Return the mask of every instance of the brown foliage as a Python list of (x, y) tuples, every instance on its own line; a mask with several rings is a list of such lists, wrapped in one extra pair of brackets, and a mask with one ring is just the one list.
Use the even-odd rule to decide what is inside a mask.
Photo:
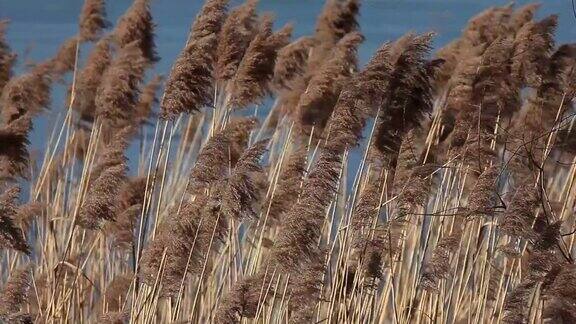
[(36, 67), (21, 75), (11, 78), (2, 90), (2, 94), (0, 98), (1, 116), (4, 124), (8, 124), (12, 121), (28, 113), (32, 116), (39, 114), (43, 108), (47, 108), (50, 103), (50, 86), (52, 81), (45, 67)]
[(411, 129), (418, 126), (426, 114), (432, 111), (432, 90), (431, 85), (436, 67), (443, 62), (438, 60), (428, 62), (426, 57), (430, 49), (430, 44), (433, 34), (427, 34), (420, 36), (409, 34), (395, 42), (393, 50), (398, 53), (388, 84), (388, 96), (379, 114), (378, 124), (374, 144), (381, 152), (394, 155), (398, 154), (403, 136)]

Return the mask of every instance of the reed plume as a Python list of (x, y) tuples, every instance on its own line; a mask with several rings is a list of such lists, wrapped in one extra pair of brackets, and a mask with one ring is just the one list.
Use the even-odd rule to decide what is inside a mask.
[(0, 294), (0, 319), (8, 320), (9, 323), (12, 323), (12, 316), (24, 314), (17, 314), (24, 310), (27, 304), (29, 292), (32, 284), (31, 272), (32, 270), (30, 264), (12, 272), (8, 281), (3, 288)]
[(323, 282), (322, 277), (325, 271), (324, 258), (325, 253), (316, 247), (313, 257), (302, 265), (299, 272), (292, 274), (289, 309), (292, 313), (290, 316), (289, 323), (311, 323), (316, 321), (316, 306), (321, 296)]
[(120, 18), (117, 23), (112, 33), (115, 41), (120, 48), (128, 47), (132, 48), (134, 43), (136, 44), (143, 56), (148, 62), (153, 63), (159, 60), (155, 47), (154, 34), (155, 25), (150, 10), (150, 0), (135, 0), (132, 4)]
[(29, 161), (28, 145), (29, 143), (28, 136), (32, 126), (31, 122), (31, 118), (29, 114), (21, 116), (5, 125), (0, 126), (0, 178), (4, 179), (8, 179), (20, 177), (27, 177), (29, 173), (28, 171)]
[(415, 208), (424, 207), (427, 201), (430, 186), (430, 182), (434, 172), (438, 169), (434, 164), (424, 164), (426, 165), (415, 166), (410, 172), (410, 176), (407, 182), (403, 186), (399, 194), (397, 202), (397, 208), (395, 218), (398, 219), (402, 219), (409, 215)]
[(32, 116), (38, 115), (43, 109), (48, 107), (50, 103), (50, 88), (52, 81), (48, 74), (46, 68), (40, 67), (36, 67), (28, 72), (10, 79), (3, 89), (0, 98), (1, 116), (4, 124), (8, 124), (13, 121), (28, 113)]
[(357, 15), (359, 14), (360, 4), (359, 0), (327, 0), (317, 20), (314, 36), (317, 43), (313, 48), (308, 64), (308, 70), (311, 71), (322, 64), (322, 60), (327, 57), (335, 44), (345, 35), (358, 29)]
[(529, 3), (515, 10), (512, 14), (510, 18), (509, 25), (510, 31), (516, 33), (526, 24), (531, 22), (536, 12), (540, 8), (540, 4), (536, 3)]
[(159, 102), (157, 94), (161, 87), (163, 82), (163, 77), (160, 75), (156, 75), (142, 87), (135, 109), (135, 116), (139, 124), (146, 124), (153, 115), (154, 109)]
[(128, 144), (128, 135), (131, 129), (125, 129), (118, 132), (105, 149), (102, 155), (101, 161), (94, 167), (90, 174), (90, 183), (85, 197), (81, 205), (77, 220), (77, 224), (83, 228), (92, 230), (101, 229), (106, 221), (115, 221), (118, 210), (118, 206), (117, 197), (123, 184), (126, 182), (126, 159), (123, 154)]
[(497, 197), (497, 183), (501, 170), (500, 166), (496, 165), (492, 165), (487, 168), (480, 174), (473, 187), (468, 198), (468, 217), (483, 216), (490, 216), (494, 213), (495, 209), (498, 204)]
[(576, 318), (576, 309), (574, 306), (574, 301), (576, 300), (574, 283), (576, 278), (576, 269), (573, 264), (567, 265), (566, 264), (559, 268), (558, 267), (558, 272), (553, 281), (547, 293), (549, 299), (546, 304), (544, 310), (544, 318), (560, 323), (568, 323), (574, 321)]
[(535, 209), (539, 206), (540, 198), (530, 182), (528, 182), (522, 185), (518, 185), (509, 207), (502, 216), (500, 220), (500, 228), (503, 233), (511, 236), (517, 238), (532, 239), (536, 237), (532, 226), (535, 216)]
[(28, 233), (34, 221), (40, 217), (46, 209), (46, 207), (43, 203), (37, 202), (29, 202), (19, 206), (18, 209), (17, 214), (15, 218), (18, 225), (24, 233)]
[[(576, 318), (575, 269), (573, 265), (575, 144), (572, 125), (576, 92), (576, 44), (555, 45), (556, 16), (533, 20), (538, 5), (492, 7), (471, 20), (459, 37), (435, 54), (431, 50), (432, 34), (408, 34), (381, 46), (363, 68), (358, 66), (357, 50), (362, 39), (358, 24), (359, 0), (327, 0), (312, 35), (290, 42), (291, 26), (273, 32), (271, 16), (257, 17), (257, 0), (248, 0), (228, 13), (228, 0), (207, 0), (191, 25), (186, 44), (173, 64), (162, 99), (156, 100), (162, 78), (146, 74), (157, 59), (149, 0), (135, 0), (111, 34), (101, 37), (106, 25), (103, 0), (86, 0), (79, 22), (80, 32), (63, 43), (56, 55), (26, 66), (21, 75), (11, 76), (15, 57), (4, 39), (5, 22), (0, 23), (0, 180), (0, 278), (23, 283), (0, 297), (0, 323), (54, 322), (149, 323), (389, 322), (574, 322)], [(32, 121), (50, 106), (50, 90), (59, 91), (73, 68), (75, 73), (63, 115), (55, 104), (54, 119), (41, 115), (39, 130), (50, 124), (50, 137), (40, 138), (32, 132)], [(18, 279), (17, 272), (31, 257), (37, 264)], [(82, 67), (79, 45), (94, 46)], [(257, 104), (255, 112), (240, 109)], [(44, 138), (45, 147), (35, 147)]]
[(214, 75), (214, 66), (216, 62), (216, 49), (218, 42), (218, 35), (226, 17), (226, 9), (227, 1), (219, 0), (209, 0), (205, 4), (192, 27), (186, 45), (174, 63), (167, 81), (165, 91), (161, 103), (162, 116), (167, 119), (173, 119), (181, 113), (195, 113), (205, 106), (211, 106), (213, 101)]
[(522, 323), (527, 322), (530, 297), (536, 284), (534, 281), (526, 280), (516, 286), (506, 297), (503, 307), (503, 315), (502, 319), (504, 323)]
[(335, 106), (333, 115), (330, 119), (327, 126), (330, 130), (328, 146), (332, 150), (336, 150), (341, 152), (348, 147), (356, 146), (360, 140), (368, 116), (375, 114), (377, 107), (382, 104), (387, 93), (388, 82), (392, 72), (392, 67), (389, 61), (390, 57), (390, 44), (383, 44), (366, 65), (363, 70), (354, 75), (351, 79), (345, 86)]
[(200, 111), (201, 108), (212, 105), (213, 87), (213, 58), (210, 52), (210, 47), (216, 36), (207, 36), (188, 44), (180, 54), (172, 67), (166, 83), (164, 95), (161, 100), (161, 113), (163, 118), (168, 119), (173, 119), (181, 113), (194, 113)]
[(255, 35), (256, 31), (256, 10), (257, 0), (248, 0), (239, 6), (232, 9), (222, 26), (218, 39), (218, 44), (216, 50), (216, 57), (215, 76), (217, 81), (226, 82), (233, 78), (248, 46)]
[(124, 46), (110, 64), (103, 74), (100, 84), (97, 90), (95, 101), (96, 109), (96, 116), (101, 118), (105, 126), (118, 129), (131, 125), (136, 113), (135, 109), (138, 102), (139, 90), (139, 85), (143, 78), (146, 66), (146, 61), (142, 55), (138, 41)]
[(547, 61), (554, 47), (554, 32), (556, 28), (558, 16), (552, 15), (538, 22), (529, 22), (523, 25), (517, 33), (514, 42), (514, 50), (511, 67), (513, 76), (520, 84), (536, 88), (540, 85), (547, 66)]
[(218, 215), (219, 205), (218, 200), (204, 196), (200, 196), (193, 202), (187, 202), (180, 208), (179, 212), (172, 215), (160, 226), (157, 236), (144, 251), (142, 257), (140, 275), (145, 283), (153, 285), (160, 270), (161, 256), (166, 255), (165, 267), (161, 273), (162, 295), (172, 296), (178, 293), (183, 279), (188, 274), (200, 275), (205, 263), (208, 270), (212, 268), (210, 257), (212, 251), (217, 251), (228, 231), (227, 219)]
[(267, 288), (270, 278), (266, 278), (264, 274), (258, 274), (245, 277), (238, 281), (225, 296), (221, 302), (216, 314), (216, 323), (229, 324), (240, 323), (242, 318), (254, 318), (258, 309), (262, 290)]
[(321, 226), (336, 189), (341, 163), (341, 158), (338, 152), (324, 150), (320, 156), (309, 175), (304, 181), (300, 198), (294, 206), (287, 212), (274, 245), (272, 259), (279, 265), (281, 270), (290, 271), (294, 269), (299, 269), (300, 265), (313, 259), (316, 254), (316, 245), (320, 236)]
[(105, 28), (109, 27), (110, 23), (106, 17), (105, 0), (85, 0), (81, 12), (79, 19), (79, 36), (82, 41), (97, 41)]
[(383, 182), (380, 176), (376, 175), (369, 179), (360, 194), (354, 212), (352, 222), (352, 228), (357, 231), (361, 231), (363, 228), (370, 229), (378, 217), (381, 197), (383, 188)]
[(41, 64), (47, 64), (54, 78), (58, 78), (62, 76), (66, 73), (70, 71), (74, 70), (76, 62), (76, 56), (80, 40), (78, 36), (73, 36), (66, 40), (60, 47), (58, 51), (54, 57), (47, 61)]
[(433, 34), (427, 34), (420, 36), (408, 34), (394, 44), (393, 51), (399, 51), (388, 84), (388, 96), (379, 115), (377, 131), (374, 144), (381, 152), (390, 153), (397, 155), (399, 151), (402, 137), (411, 129), (419, 125), (425, 114), (432, 111), (432, 90), (431, 85), (434, 75), (434, 69), (443, 62), (439, 60), (429, 62), (425, 59), (430, 49)]
[(291, 90), (294, 79), (301, 77), (306, 73), (308, 60), (311, 51), (316, 42), (314, 38), (309, 36), (304, 36), (297, 39), (279, 50), (277, 56), (277, 61), (274, 67), (274, 72), (273, 83), (275, 88), (282, 90)]
[(346, 84), (348, 80), (357, 68), (357, 48), (363, 40), (363, 36), (357, 32), (351, 32), (343, 37), (335, 46), (330, 54), (329, 59), (316, 70), (309, 80), (307, 89), (301, 97), (296, 108), (299, 114), (299, 122), (305, 132), (309, 133), (312, 126), (318, 128), (317, 132), (321, 134), (329, 119), (342, 89)]
[(10, 249), (27, 254), (31, 254), (31, 248), (28, 243), (21, 228), (18, 227), (16, 223), (17, 211), (17, 201), (20, 191), (19, 187), (12, 187), (5, 190), (0, 196), (0, 208), (1, 212), (0, 225), (0, 248), (5, 249)]
[(11, 51), (10, 47), (5, 38), (5, 33), (9, 22), (6, 20), (0, 20), (0, 93), (12, 76), (12, 69), (16, 61), (16, 54)]
[(225, 176), (228, 168), (234, 167), (245, 148), (248, 143), (248, 138), (251, 130), (256, 126), (257, 120), (253, 118), (237, 118), (228, 123), (225, 129), (221, 131), (209, 139), (198, 156), (196, 163), (191, 172), (190, 177), (191, 189), (198, 190), (209, 186)]
[(107, 225), (106, 232), (110, 233), (114, 246), (123, 251), (129, 251), (134, 246), (134, 231), (144, 203), (144, 195), (146, 191), (146, 183), (147, 179), (142, 177), (128, 179), (121, 187), (118, 194), (118, 205), (117, 214), (115, 218), (115, 222), (112, 222)]
[(303, 148), (294, 151), (286, 158), (287, 160), (281, 168), (276, 187), (272, 197), (270, 197), (270, 205), (268, 213), (271, 220), (281, 223), (285, 214), (297, 200), (301, 191), (300, 185), (306, 172), (305, 166), (307, 158), (307, 151)]
[(440, 280), (445, 279), (449, 274), (451, 269), (450, 262), (450, 257), (458, 250), (463, 233), (462, 232), (462, 228), (456, 228), (460, 226), (455, 224), (455, 227), (452, 233), (439, 239), (433, 251), (429, 261), (424, 266), (420, 283), (421, 287), (428, 290), (437, 290)]
[(254, 178), (260, 174), (264, 174), (260, 161), (261, 157), (267, 150), (266, 146), (268, 141), (264, 140), (256, 143), (246, 150), (239, 159), (226, 182), (218, 195), (220, 199), (220, 213), (227, 219), (234, 219), (240, 221), (244, 219), (256, 218), (256, 212), (253, 207), (259, 199), (260, 194)]
[(87, 58), (84, 67), (79, 71), (76, 83), (73, 106), (79, 113), (80, 118), (83, 122), (92, 123), (95, 118), (96, 108), (95, 99), (104, 73), (112, 61), (111, 48), (111, 42), (109, 37), (104, 37), (97, 42), (94, 46)]
[[(194, 42), (204, 37), (210, 37), (219, 34), (226, 17), (228, 0), (207, 0), (202, 8), (196, 17), (194, 24), (192, 26), (188, 40), (188, 44)], [(210, 50), (214, 56), (215, 54), (215, 49), (213, 46)], [(213, 45), (217, 45), (215, 40)]]
[(491, 7), (487, 9), (470, 19), (466, 27), (463, 32), (463, 37), (473, 46), (477, 46), (483, 44), (489, 44), (493, 42), (497, 39), (507, 34), (508, 30), (508, 26), (513, 10), (512, 4), (501, 7)]
[(229, 104), (234, 107), (243, 108), (251, 104), (257, 104), (261, 102), (266, 94), (271, 92), (271, 83), (273, 76), (276, 59), (279, 50), (288, 44), (293, 29), (291, 25), (287, 25), (276, 32), (272, 32), (273, 19), (269, 16), (265, 16), (260, 23), (257, 33), (246, 50), (243, 58), (239, 65), (234, 78), (231, 82), (229, 91), (231, 98)]
[(119, 188), (124, 180), (126, 169), (125, 165), (117, 165), (104, 169), (97, 178), (93, 180), (87, 194), (86, 198), (83, 202), (79, 214), (77, 224), (83, 228), (95, 230), (102, 227), (104, 221), (114, 221), (117, 209), (115, 202), (116, 195), (118, 194)]
[(410, 177), (412, 170), (420, 164), (422, 159), (419, 153), (419, 149), (416, 142), (417, 136), (417, 132), (413, 129), (404, 135), (396, 158), (393, 154), (384, 154), (380, 151), (376, 149), (371, 149), (368, 153), (376, 151), (371, 161), (376, 170), (380, 170), (383, 168), (393, 168), (394, 172), (393, 174), (392, 189), (394, 193), (398, 193)]

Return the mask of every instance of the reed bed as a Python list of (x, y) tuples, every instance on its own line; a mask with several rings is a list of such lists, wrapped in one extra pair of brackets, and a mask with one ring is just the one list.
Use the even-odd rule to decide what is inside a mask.
[[(312, 35), (292, 40), (292, 25), (276, 27), (272, 15), (258, 12), (256, 0), (230, 8), (227, 0), (207, 0), (193, 22), (185, 45), (166, 76), (153, 75), (152, 68), (159, 59), (155, 47), (154, 23), (149, 0), (135, 0), (115, 25), (107, 20), (104, 0), (87, 0), (79, 16), (78, 34), (65, 42), (54, 56), (32, 64), (18, 76), (12, 72), (17, 59), (4, 37), (0, 37), (0, 323), (576, 323), (576, 201), (576, 143), (574, 134), (576, 83), (576, 44), (555, 44), (556, 15), (535, 19), (539, 5), (492, 7), (470, 19), (459, 38), (434, 52), (434, 33), (408, 33), (397, 40), (385, 40), (364, 67), (357, 60), (358, 47), (364, 39), (358, 20), (360, 0), (327, 0)], [(69, 86), (65, 107), (43, 149), (44, 156), (33, 158), (28, 140), (33, 124), (49, 108), (51, 88), (58, 82)], [(0, 22), (0, 35), (10, 26)]]

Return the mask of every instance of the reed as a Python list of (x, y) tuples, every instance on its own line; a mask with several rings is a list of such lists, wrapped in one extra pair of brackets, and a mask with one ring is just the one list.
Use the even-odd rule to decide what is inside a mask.
[[(148, 0), (135, 0), (110, 31), (103, 0), (86, 0), (79, 17), (78, 32), (65, 41), (55, 54), (14, 75), (17, 60), (3, 34), (8, 23), (0, 22), (0, 311), (0, 322), (13, 323), (474, 323), (576, 323), (575, 209), (576, 205), (576, 146), (574, 142), (576, 45), (555, 43), (556, 15), (535, 19), (539, 5), (492, 7), (471, 18), (457, 39), (434, 51), (434, 33), (407, 33), (396, 40), (384, 40), (365, 65), (358, 61), (358, 48), (364, 39), (358, 17), (360, 0), (327, 0), (311, 34), (292, 40), (292, 24), (274, 30), (274, 16), (258, 12), (257, 0), (248, 0), (230, 9), (226, 0), (207, 0), (193, 22), (188, 36), (165, 79), (152, 71), (158, 59), (153, 14)], [(66, 84), (66, 107), (43, 146), (44, 156), (35, 156), (28, 140), (34, 124), (44, 117), (57, 82)]]

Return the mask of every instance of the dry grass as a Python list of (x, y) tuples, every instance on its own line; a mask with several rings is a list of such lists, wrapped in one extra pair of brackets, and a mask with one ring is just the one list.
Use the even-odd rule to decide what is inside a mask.
[[(258, 16), (255, 0), (230, 9), (226, 0), (207, 0), (163, 87), (161, 76), (145, 77), (157, 59), (152, 14), (147, 0), (136, 0), (111, 31), (101, 1), (87, 0), (80, 16), (79, 34), (69, 39), (54, 56), (34, 65), (19, 76), (12, 73), (16, 56), (0, 35), (0, 293), (0, 323), (480, 323), (576, 323), (576, 246), (576, 149), (574, 140), (576, 45), (554, 43), (556, 16), (533, 21), (538, 5), (493, 7), (472, 18), (460, 37), (433, 54), (433, 34), (410, 34), (383, 44), (363, 68), (357, 62), (357, 47), (363, 39), (357, 20), (359, 0), (327, 0), (314, 34), (290, 42), (291, 25), (275, 30), (271, 15)], [(49, 107), (52, 83), (70, 81), (65, 113), (45, 143), (45, 157), (36, 160), (29, 152), (28, 138), (34, 121)], [(85, 54), (80, 42), (94, 42), (92, 51)], [(126, 155), (130, 146), (137, 148), (138, 154)], [(257, 117), (263, 109), (269, 115), (261, 121)], [(267, 95), (277, 99), (268, 107)], [(8, 24), (0, 21), (1, 34)]]

